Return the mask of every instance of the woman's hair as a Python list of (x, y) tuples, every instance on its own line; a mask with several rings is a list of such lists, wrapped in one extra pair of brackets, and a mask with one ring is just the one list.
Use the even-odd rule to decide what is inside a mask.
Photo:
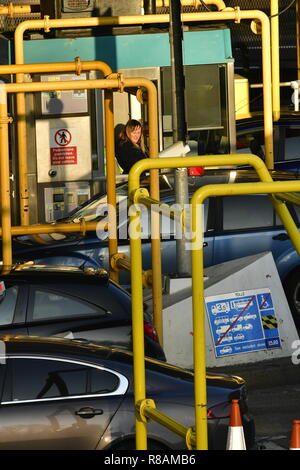
[(144, 153), (145, 151), (145, 147), (143, 131), (143, 127), (141, 123), (137, 120), (133, 119), (130, 119), (123, 127), (120, 133), (120, 138), (121, 144), (129, 140), (131, 143), (130, 134), (135, 128), (141, 128), (141, 136), (139, 142), (136, 144), (132, 144), (141, 148)]

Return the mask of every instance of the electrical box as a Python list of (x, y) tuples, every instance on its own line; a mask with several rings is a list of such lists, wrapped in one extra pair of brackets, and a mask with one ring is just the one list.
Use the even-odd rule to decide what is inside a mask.
[(141, 13), (141, 5), (140, 0), (131, 0), (130, 2), (123, 0), (40, 0), (41, 16), (48, 15), (52, 18), (67, 18), (101, 16), (107, 16), (136, 15)]

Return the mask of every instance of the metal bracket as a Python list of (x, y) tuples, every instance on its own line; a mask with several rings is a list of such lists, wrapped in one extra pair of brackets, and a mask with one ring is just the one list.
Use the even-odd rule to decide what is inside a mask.
[(148, 421), (148, 418), (145, 416), (144, 411), (145, 407), (150, 407), (154, 409), (156, 409), (156, 406), (154, 400), (150, 399), (144, 399), (137, 403), (136, 408), (136, 409), (139, 414), (141, 420), (145, 423), (149, 422)]
[(132, 200), (133, 204), (139, 204), (139, 199), (141, 196), (148, 197), (149, 197), (149, 193), (147, 189), (145, 188), (138, 188), (134, 193), (132, 196)]
[(13, 118), (11, 117), (2, 117), (4, 118), (0, 118), (0, 124), (9, 124), (13, 123)]
[(234, 22), (239, 24), (241, 21), (240, 7), (239, 6), (235, 6), (237, 7), (234, 7), (235, 14), (235, 18)]
[(81, 224), (80, 231), (81, 231), (83, 236), (87, 235), (86, 234), (86, 222), (84, 218), (81, 218), (80, 221), (80, 226)]
[(82, 65), (80, 57), (75, 57), (75, 74), (79, 76), (81, 75), (82, 69)]
[(45, 15), (44, 18), (44, 29), (46, 33), (50, 32), (50, 19), (49, 15)]
[(123, 93), (124, 91), (125, 85), (123, 75), (122, 73), (118, 73), (117, 76), (119, 83), (118, 87), (120, 92)]
[(185, 439), (186, 445), (188, 449), (189, 450), (193, 450), (193, 445), (192, 445), (194, 433), (194, 431), (192, 427), (188, 428)]

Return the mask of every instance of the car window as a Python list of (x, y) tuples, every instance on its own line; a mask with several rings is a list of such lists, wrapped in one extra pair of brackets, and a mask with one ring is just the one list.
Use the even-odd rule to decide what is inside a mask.
[(57, 292), (39, 289), (33, 289), (32, 314), (32, 320), (38, 320), (70, 317), (75, 318), (76, 316), (101, 314), (105, 313), (96, 307), (96, 306)]
[(255, 228), (272, 227), (274, 222), (274, 213), (273, 206), (268, 197), (263, 195), (261, 196), (228, 196), (223, 198), (223, 230), (231, 230)]
[(0, 325), (12, 324), (16, 305), (18, 293), (18, 286), (6, 286), (5, 290), (1, 291), (0, 298)]
[(93, 394), (105, 393), (112, 392), (116, 390), (119, 384), (119, 378), (115, 375), (107, 371), (100, 371), (95, 369), (91, 369), (91, 375), (90, 380), (91, 384), (91, 388), (90, 392)]
[(284, 142), (285, 148), (284, 159), (286, 160), (295, 159), (299, 159), (300, 153), (299, 149), (300, 141), (300, 127), (298, 128), (293, 128), (287, 127), (286, 130), (285, 140)]
[(74, 397), (91, 394), (112, 393), (119, 387), (119, 377), (108, 371), (86, 366), (81, 364), (56, 360), (25, 358), (9, 359), (9, 364), (11, 375), (10, 386), (5, 386), (3, 402), (50, 399), (64, 397)]

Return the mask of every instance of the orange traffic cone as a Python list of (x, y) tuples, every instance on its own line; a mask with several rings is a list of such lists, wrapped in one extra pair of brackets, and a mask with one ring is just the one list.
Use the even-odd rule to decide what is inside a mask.
[(290, 445), (290, 450), (300, 450), (300, 420), (294, 420), (293, 422), (293, 426), (292, 431)]
[(236, 400), (232, 400), (232, 405), (229, 424), (227, 440), (226, 450), (246, 450), (243, 428), (238, 400), (234, 399)]

